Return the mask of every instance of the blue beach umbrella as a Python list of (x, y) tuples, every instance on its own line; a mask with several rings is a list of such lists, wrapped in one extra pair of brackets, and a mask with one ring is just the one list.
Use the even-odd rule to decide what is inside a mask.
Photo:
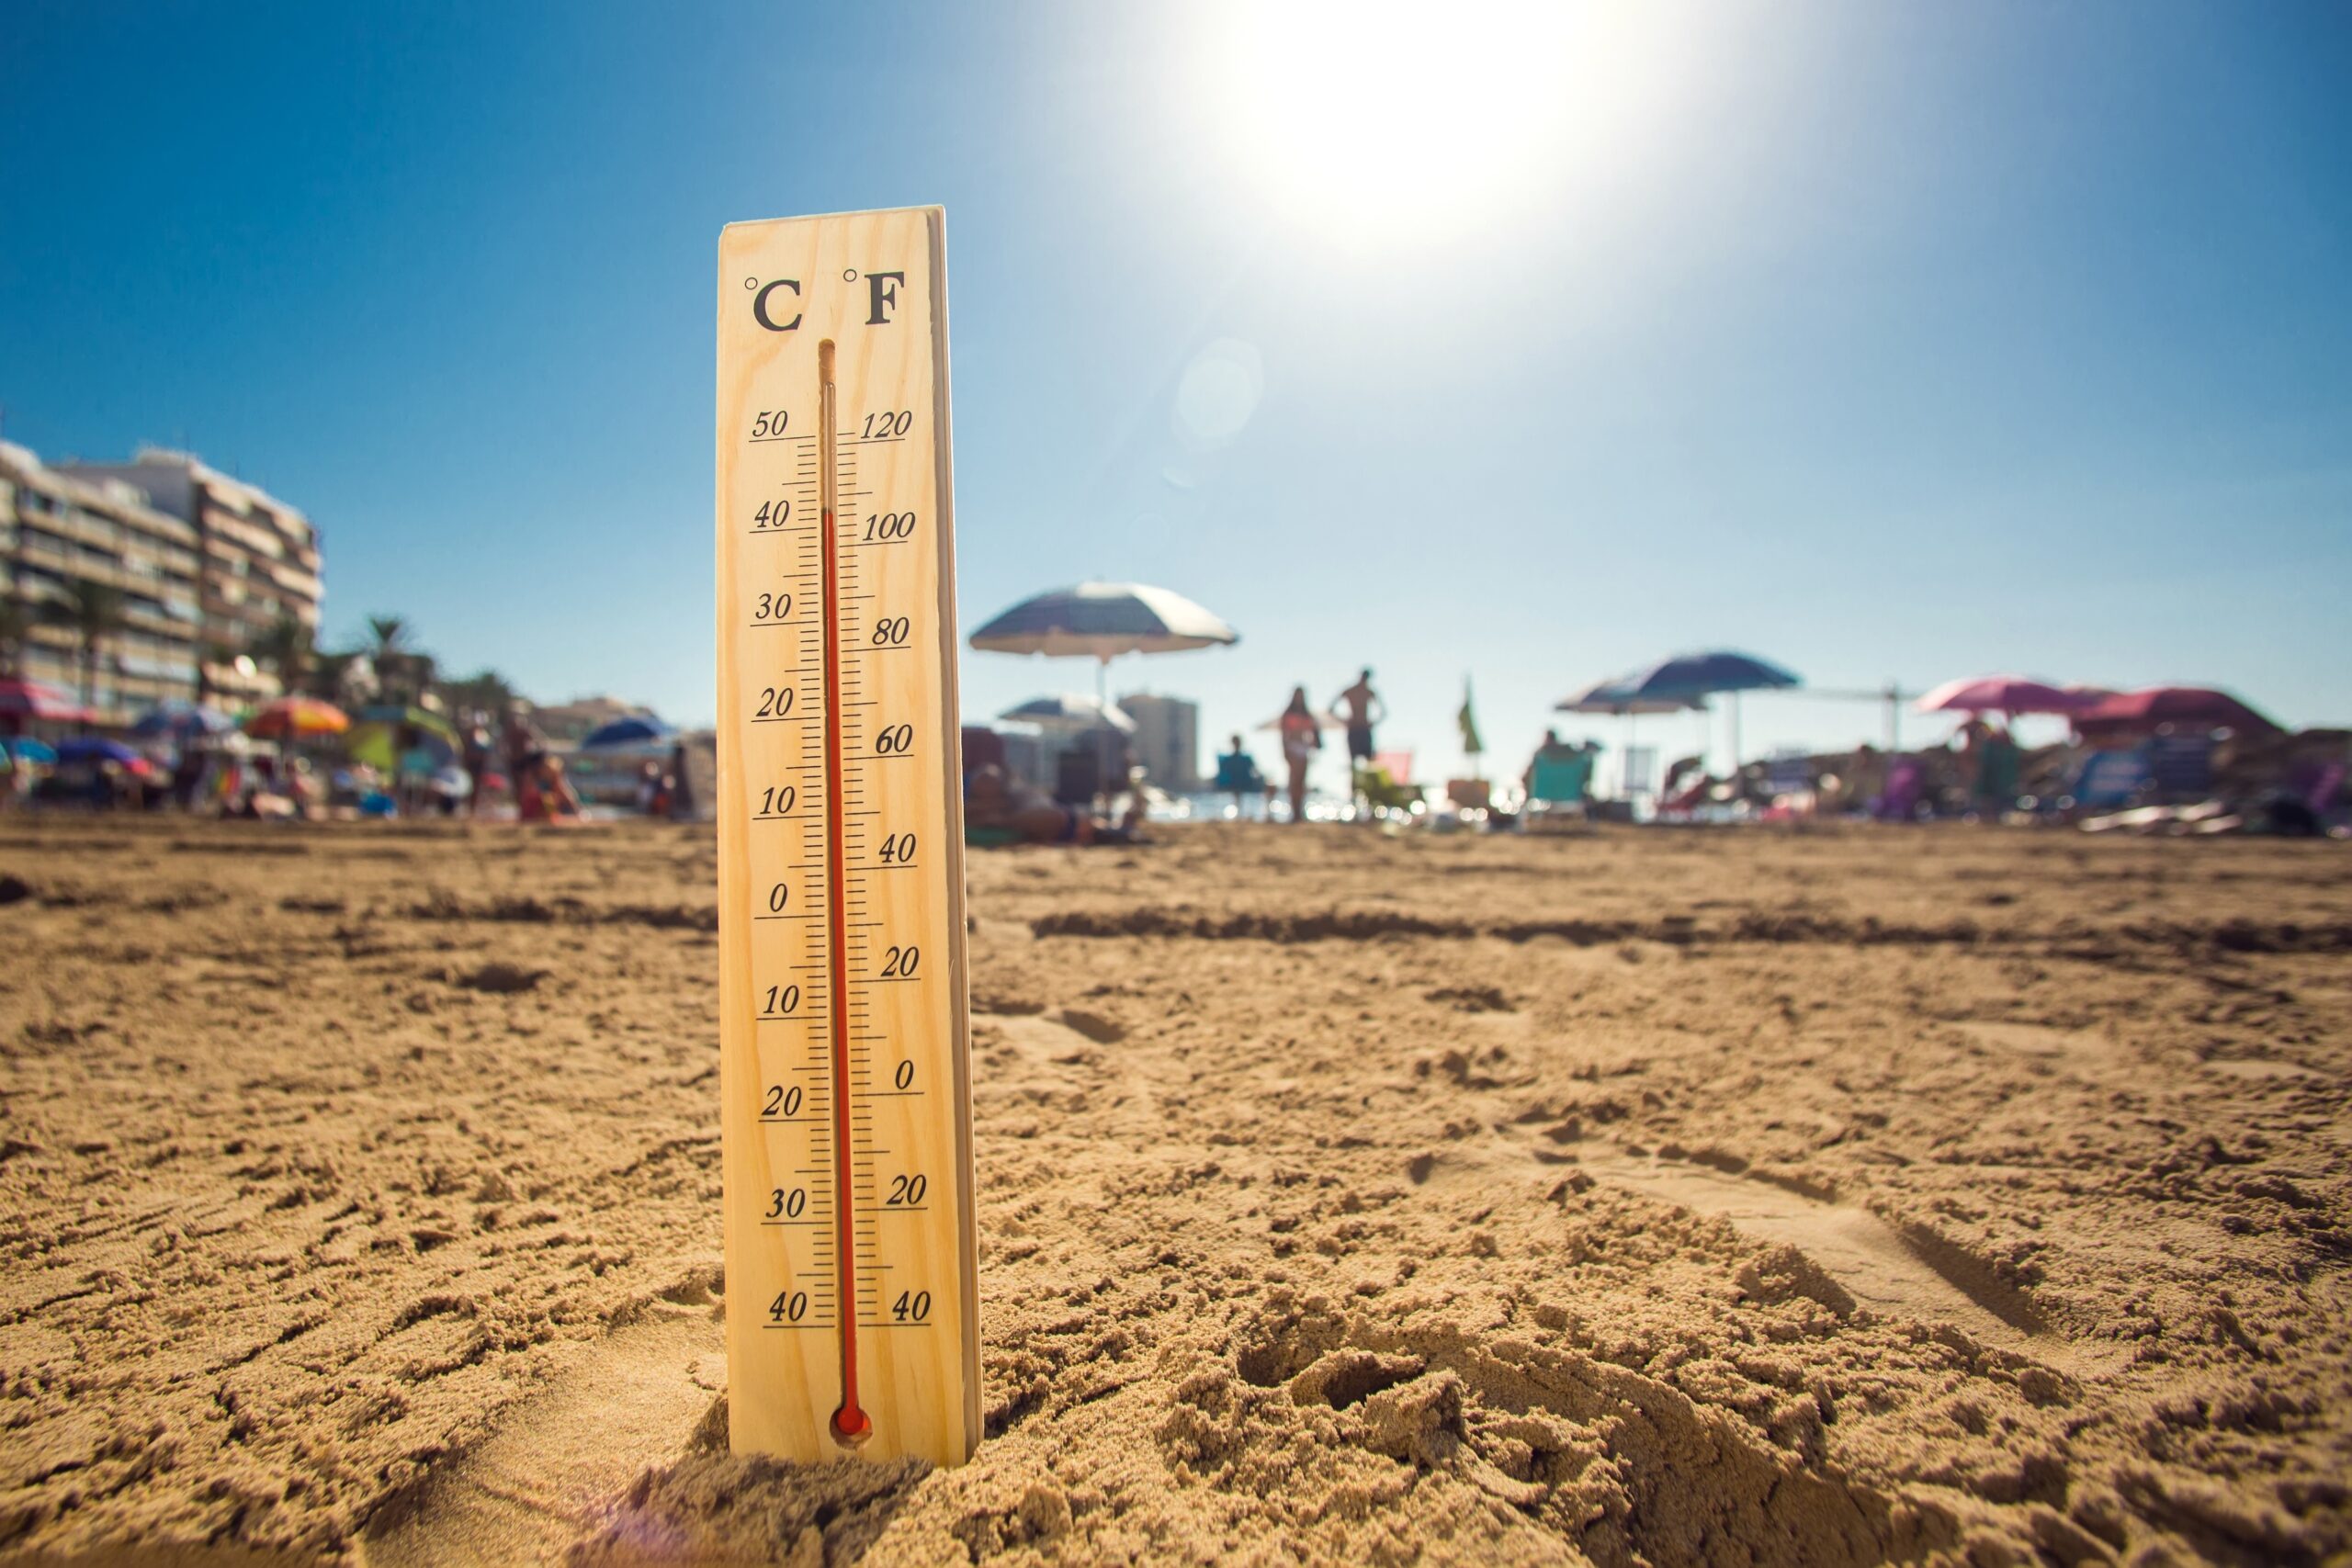
[(1753, 690), (1790, 688), (1802, 684), (1798, 675), (1755, 656), (1731, 650), (1713, 650), (1675, 656), (1607, 684), (1634, 699), (1687, 699)]
[(639, 750), (661, 744), (674, 743), (676, 731), (662, 721), (649, 716), (633, 716), (609, 722), (590, 732), (581, 742), (578, 750), (582, 752)]
[(58, 761), (58, 754), (55, 749), (44, 741), (28, 737), (5, 741), (6, 749), (19, 763), (29, 763), (52, 767)]
[(126, 766), (141, 760), (137, 751), (117, 741), (95, 737), (81, 737), (63, 740), (56, 750), (57, 760), (66, 763), (111, 761)]
[(1736, 769), (1740, 760), (1738, 694), (1746, 691), (1792, 688), (1801, 684), (1800, 676), (1760, 658), (1735, 650), (1718, 649), (1677, 655), (1608, 684), (1631, 699), (1702, 698), (1718, 693), (1730, 696), (1731, 759)]
[(224, 712), (181, 699), (169, 699), (145, 711), (131, 726), (131, 733), (145, 738), (168, 738), (184, 741), (222, 734), (235, 728), (235, 721)]
[(1618, 716), (1666, 714), (1705, 708), (1704, 699), (1693, 696), (1638, 696), (1626, 690), (1614, 680), (1597, 682), (1555, 704), (1555, 712)]

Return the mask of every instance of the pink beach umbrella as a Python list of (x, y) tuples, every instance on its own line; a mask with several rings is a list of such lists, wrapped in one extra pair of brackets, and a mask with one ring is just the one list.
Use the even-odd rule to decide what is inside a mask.
[(2229, 728), (2248, 735), (2276, 734), (2280, 727), (2231, 694), (2214, 689), (2188, 687), (2157, 687), (2110, 695), (2076, 715), (2078, 728), (2131, 732), (2150, 732), (2165, 724), (2188, 729)]
[(40, 682), (17, 677), (0, 678), (0, 716), (14, 719), (27, 718), (62, 722), (88, 721), (93, 716), (62, 693)]
[(2072, 716), (2098, 705), (2109, 694), (2093, 688), (2058, 686), (2018, 675), (1990, 675), (1955, 680), (1939, 686), (1921, 696), (1915, 705), (1917, 711), (1997, 712), (2007, 715), (2040, 714)]

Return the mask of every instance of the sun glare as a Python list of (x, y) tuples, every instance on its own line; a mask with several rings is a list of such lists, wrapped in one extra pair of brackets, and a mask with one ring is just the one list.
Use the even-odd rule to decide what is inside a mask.
[(1439, 5), (1281, 1), (1227, 12), (1202, 62), (1200, 99), (1237, 166), (1273, 206), (1302, 220), (1360, 237), (1391, 239), (1418, 228), (1506, 221), (1513, 204), (1558, 200), (1564, 186), (1609, 178), (1611, 164), (1632, 156), (1668, 81), (1666, 34), (1656, 15), (1629, 6), (1523, 3)]

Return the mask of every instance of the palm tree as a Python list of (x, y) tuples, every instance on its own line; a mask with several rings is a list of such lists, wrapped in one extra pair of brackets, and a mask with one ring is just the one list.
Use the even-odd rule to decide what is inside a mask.
[(277, 679), (282, 694), (293, 694), (317, 657), (312, 629), (293, 614), (281, 608), (272, 624), (255, 638), (248, 650), (255, 661), (271, 668)]
[(495, 670), (486, 669), (462, 680), (444, 681), (439, 684), (442, 697), (453, 713), (461, 716), (481, 712), (490, 715), (493, 726), (503, 726), (518, 694), (513, 686)]
[(413, 649), (408, 622), (397, 615), (368, 616), (368, 626), (376, 643), (369, 652), (387, 697), (413, 705), (431, 678), (432, 661), (430, 656)]
[(96, 674), (102, 644), (123, 628), (126, 623), (127, 594), (111, 585), (84, 581), (68, 581), (62, 593), (43, 605), (50, 620), (71, 630), (80, 645), (79, 661), (82, 669), (81, 703), (85, 709), (94, 707)]
[(352, 672), (367, 657), (363, 650), (349, 649), (336, 652), (314, 652), (305, 686), (309, 694), (333, 703), (345, 704), (351, 699)]

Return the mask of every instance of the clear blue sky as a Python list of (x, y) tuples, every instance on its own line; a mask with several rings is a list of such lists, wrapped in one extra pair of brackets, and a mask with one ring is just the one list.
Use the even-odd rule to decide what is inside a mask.
[[(496, 666), (543, 700), (612, 690), (692, 722), (710, 716), (712, 295), (718, 231), (731, 220), (936, 201), (948, 209), (962, 604), (967, 627), (1033, 589), (1100, 575), (1177, 588), (1243, 630), (1238, 649), (1122, 664), (1113, 681), (1198, 695), (1214, 736), (1272, 715), (1296, 681), (1324, 700), (1370, 661), (1396, 716), (1387, 734), (1444, 771), (1465, 671), (1498, 761), (1523, 757), (1566, 690), (1681, 647), (1726, 644), (1770, 655), (1827, 688), (2011, 669), (2104, 683), (2225, 683), (2288, 722), (2352, 721), (2345, 631), (2352, 541), (2352, 14), (2342, 5), (1713, 5), (1679, 16), (1407, 8), (1336, 33), (1311, 13), (1176, 6), (137, 6), (14, 0), (0, 56), (0, 391), (7, 435), (53, 457), (180, 442), (307, 509), (325, 531), (330, 641), (397, 611), (452, 668)], [(1747, 749), (1876, 738), (1875, 708), (1797, 696), (1747, 702)], [(1091, 689), (1091, 669), (967, 654), (965, 712), (983, 716), (1044, 688)]]

